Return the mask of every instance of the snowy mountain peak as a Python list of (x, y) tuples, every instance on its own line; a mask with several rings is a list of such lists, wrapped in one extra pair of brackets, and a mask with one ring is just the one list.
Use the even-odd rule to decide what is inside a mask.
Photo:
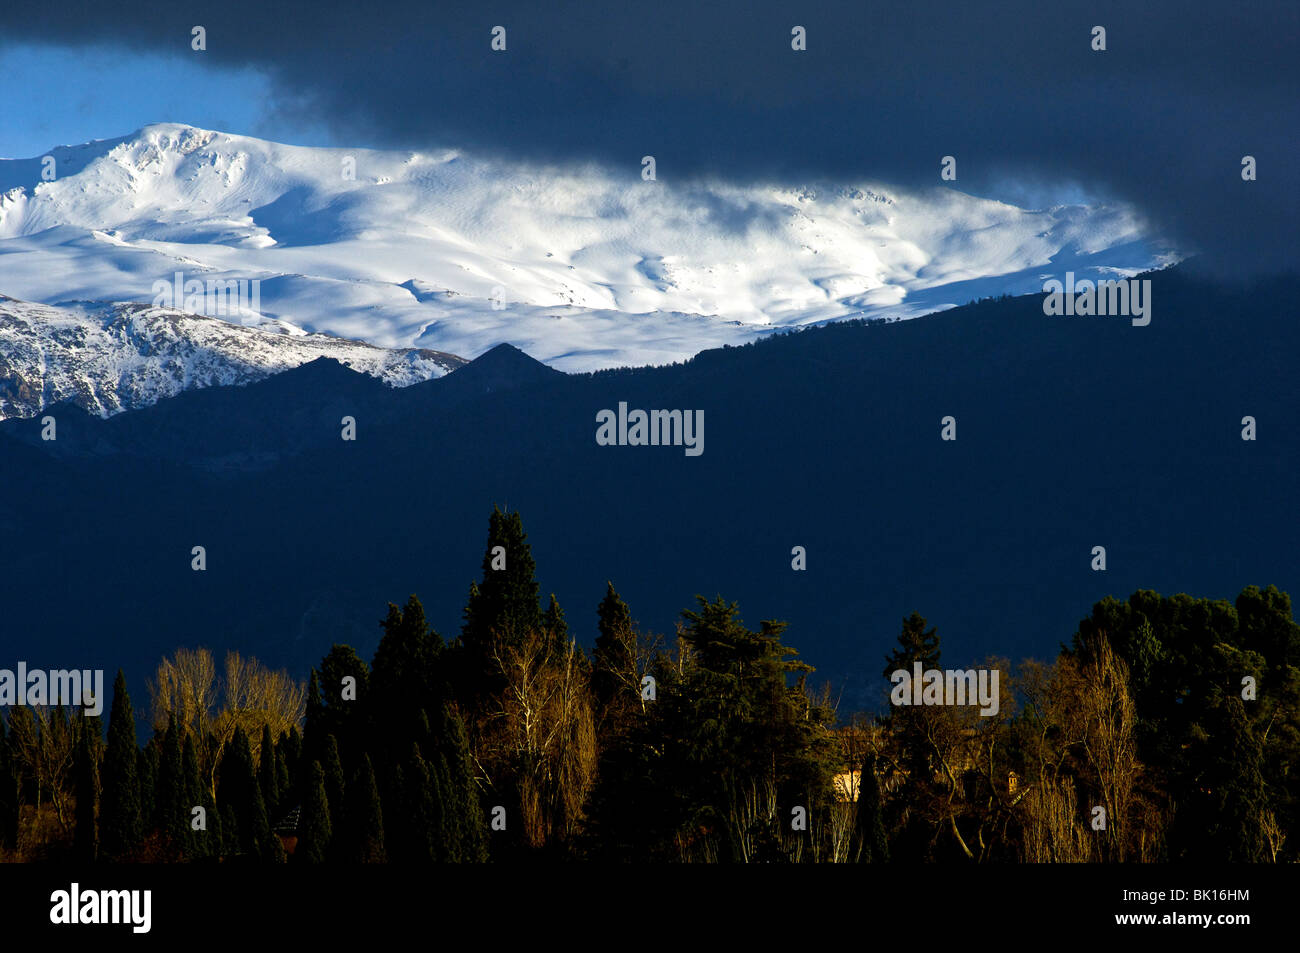
[(870, 183), (675, 181), (661, 156), (659, 181), (643, 181), (639, 166), (555, 168), (457, 153), (299, 147), (173, 123), (159, 123), (122, 138), (56, 148), (46, 157), (0, 161), (0, 291), (31, 301), (127, 301), (153, 305), (158, 282), (258, 282), (257, 308), (240, 313), (241, 323), (271, 322), (291, 333), (326, 332), (386, 347), (424, 347), (456, 353), (479, 353), (505, 339), (563, 371), (671, 362), (723, 344), (739, 344), (779, 328), (853, 317), (910, 317), (993, 294), (1041, 291), (1043, 277), (1071, 270), (1080, 278), (1137, 272), (1173, 260), (1128, 208), (1074, 206), (1032, 211), (943, 188), (917, 191)]
[(395, 387), (443, 376), (466, 362), (455, 355), (420, 349), (384, 349), (360, 342), (322, 335), (287, 334), (235, 324), (220, 319), (134, 304), (100, 305), (92, 303), (60, 307), (28, 303), (0, 296), (0, 418), (30, 417), (59, 402), (69, 401), (91, 414), (102, 416), (149, 405), (188, 389), (247, 383), (309, 362), (330, 359), (355, 371), (365, 372)]

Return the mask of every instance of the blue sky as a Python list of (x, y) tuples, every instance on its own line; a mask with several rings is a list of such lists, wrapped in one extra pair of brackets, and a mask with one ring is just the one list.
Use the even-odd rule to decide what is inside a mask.
[(33, 158), (56, 146), (120, 137), (152, 122), (176, 122), (303, 145), (334, 145), (330, 131), (275, 107), (268, 76), (252, 68), (225, 68), (182, 56), (151, 54), (129, 55), (118, 49), (104, 47), (0, 46), (0, 89), (21, 91), (20, 95), (3, 97), (0, 108), (0, 158)]

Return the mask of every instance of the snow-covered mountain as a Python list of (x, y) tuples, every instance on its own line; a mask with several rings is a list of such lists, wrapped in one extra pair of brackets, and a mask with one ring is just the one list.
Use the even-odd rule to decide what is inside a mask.
[(273, 320), (278, 328), (331, 333), (385, 347), (424, 347), (473, 357), (504, 340), (563, 370), (668, 362), (784, 327), (852, 317), (909, 317), (995, 294), (1040, 291), (1045, 277), (1073, 270), (1078, 277), (1134, 273), (1175, 259), (1128, 208), (1069, 206), (1030, 211), (943, 188), (911, 192), (870, 183), (815, 185), (673, 182), (671, 156), (658, 156), (659, 181), (642, 180), (639, 152), (624, 168), (546, 168), (458, 154), (304, 148), (173, 124), (159, 124), (125, 137), (51, 150), (48, 157), (0, 161), (0, 293), (46, 304), (81, 301), (157, 303), (156, 281), (260, 281), (260, 298), (238, 315), (244, 325)]
[(255, 329), (217, 318), (131, 304), (54, 307), (0, 297), (0, 419), (34, 416), (51, 405), (68, 399), (89, 413), (105, 416), (151, 404), (191, 388), (245, 383), (327, 356), (397, 387), (444, 375), (466, 362), (457, 356), (428, 350), (378, 348), (368, 344), (319, 334), (307, 334), (266, 322)]

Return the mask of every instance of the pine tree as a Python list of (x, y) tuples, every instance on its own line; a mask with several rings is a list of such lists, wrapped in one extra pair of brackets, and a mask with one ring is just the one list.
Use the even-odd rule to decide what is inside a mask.
[(294, 857), (299, 863), (325, 863), (332, 839), (330, 808), (326, 791), (324, 772), (319, 761), (312, 761), (307, 773), (305, 798), (300, 817), (300, 834)]
[(96, 809), (99, 798), (99, 773), (96, 755), (96, 747), (84, 725), (77, 743), (74, 759), (74, 777), (76, 804), (74, 844), (74, 857), (79, 863), (94, 862), (98, 851), (98, 833), (96, 817)]
[(938, 668), (940, 659), (940, 641), (934, 628), (926, 629), (926, 621), (918, 612), (913, 612), (907, 619), (903, 620), (903, 627), (898, 639), (898, 647), (887, 656), (884, 677), (888, 680), (895, 670), (904, 669), (911, 675), (915, 661), (920, 661), (924, 670)]
[(102, 795), (100, 825), (100, 856), (109, 861), (127, 860), (140, 846), (142, 835), (140, 787), (137, 773), (139, 750), (136, 745), (134, 717), (123, 672), (119, 669), (114, 684), (114, 695), (110, 715), (107, 746), (102, 769)]

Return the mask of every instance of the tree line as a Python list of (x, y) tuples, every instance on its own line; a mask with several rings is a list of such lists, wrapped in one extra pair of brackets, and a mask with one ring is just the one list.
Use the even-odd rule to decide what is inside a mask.
[[(745, 626), (734, 603), (697, 597), (670, 640), (642, 633), (611, 583), (597, 609), (599, 634), (591, 651), (579, 647), (553, 594), (544, 604), (519, 513), (492, 512), (480, 580), (470, 585), (461, 632), (449, 641), (433, 630), (416, 595), (388, 607), (377, 649), (369, 663), (348, 645), (334, 645), (303, 683), (230, 652), (220, 673), (209, 651), (185, 649), (162, 661), (149, 684), (151, 739), (138, 745), (135, 711), (119, 671), (107, 726), (75, 709), (14, 707), (0, 723), (0, 858), (12, 860), (358, 863), (505, 862), (530, 858), (718, 862), (1279, 862), (1299, 860), (1300, 634), (1286, 593), (1249, 586), (1232, 602), (1142, 592), (1098, 602), (1053, 662), (984, 660), (1001, 673), (998, 713), (983, 717), (972, 705), (906, 706), (846, 716), (784, 640), (785, 622)], [(915, 612), (904, 623), (883, 671), (941, 668), (940, 636)]]

